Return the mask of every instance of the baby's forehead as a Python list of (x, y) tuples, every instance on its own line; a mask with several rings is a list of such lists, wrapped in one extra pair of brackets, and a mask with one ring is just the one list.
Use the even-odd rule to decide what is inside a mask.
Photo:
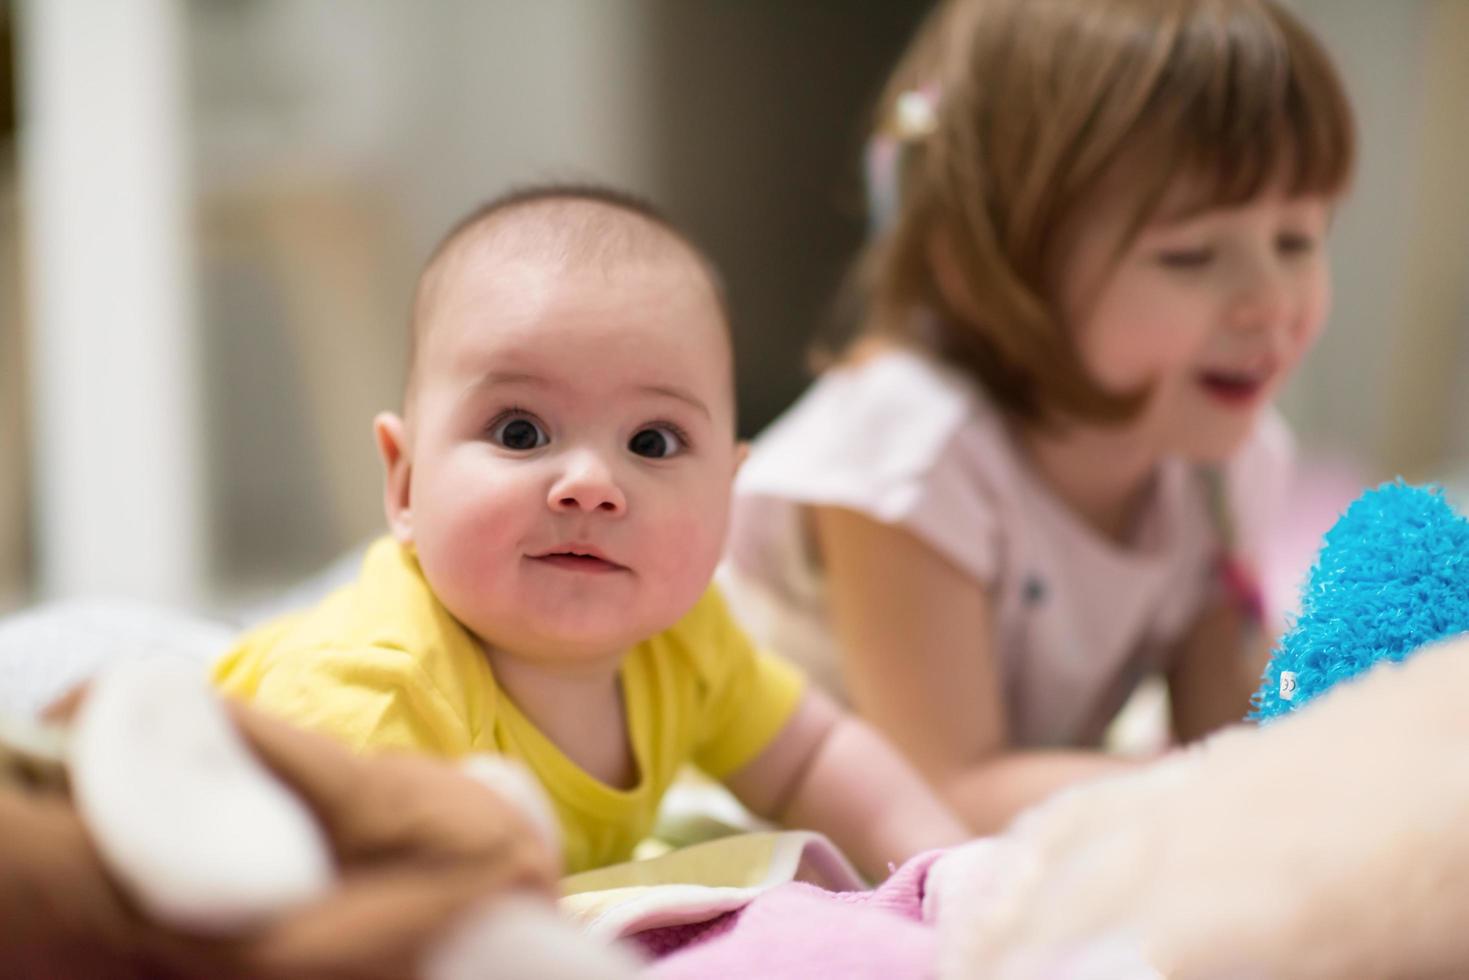
[(647, 281), (656, 272), (659, 278), (703, 286), (728, 331), (728, 315), (719, 276), (704, 256), (675, 230), (650, 217), (604, 201), (573, 198), (536, 199), (491, 212), (459, 226), (437, 250), (420, 278), (414, 310), (415, 332), (425, 328), (445, 294), (459, 290), (468, 278), (480, 283), (514, 282), (516, 270), (554, 271), (551, 281), (567, 287), (603, 280), (625, 286), (630, 280)]
[(625, 260), (614, 266), (590, 267), (519, 256), (471, 257), (444, 282), (420, 352), (421, 380), (433, 379), (456, 389), (489, 377), (565, 382), (584, 392), (661, 384), (699, 391), (706, 402), (722, 404), (733, 399), (733, 353), (723, 316), (706, 286), (686, 262)]
[(476, 265), (482, 274), (499, 263), (531, 263), (559, 268), (571, 273), (598, 270), (609, 273), (630, 267), (657, 267), (682, 271), (694, 277), (707, 279), (713, 291), (718, 291), (717, 275), (701, 254), (677, 231), (653, 217), (602, 200), (554, 197), (510, 205), (463, 224), (441, 247), (424, 274), (427, 279), (437, 268), (442, 275)]
[(698, 259), (681, 249), (671, 248), (657, 252), (622, 252), (612, 249), (584, 254), (567, 254), (563, 251), (524, 246), (513, 240), (498, 239), (469, 244), (444, 262), (435, 285), (436, 301), (451, 304), (473, 297), (512, 305), (525, 298), (552, 294), (564, 298), (584, 297), (590, 299), (619, 297), (629, 301), (654, 302), (671, 289), (707, 300), (713, 317), (724, 320), (722, 300)]
[(731, 346), (727, 319), (721, 302), (695, 264), (682, 255), (605, 257), (596, 263), (573, 262), (561, 257), (497, 250), (498, 254), (475, 250), (446, 266), (436, 289), (437, 295), (423, 323), (423, 342), (444, 350), (500, 337), (527, 347), (584, 342), (588, 337), (621, 334), (630, 344), (658, 335), (709, 340), (708, 348), (721, 360), (728, 358)]
[[(436, 249), (419, 280), (413, 311), (409, 376), (410, 392), (425, 369), (425, 348), (434, 347), (441, 353), (454, 344), (441, 343), (464, 330), (490, 329), (515, 307), (546, 301), (548, 292), (563, 300), (579, 295), (591, 304), (618, 299), (656, 310), (666, 308), (673, 298), (694, 299), (687, 320), (714, 321), (720, 359), (732, 365), (730, 323), (722, 286), (715, 269), (689, 240), (659, 217), (616, 202), (594, 198), (553, 195), (488, 207), (467, 217)], [(706, 329), (702, 323), (687, 322), (687, 330)]]
[(545, 343), (576, 342), (584, 336), (626, 336), (633, 339), (662, 329), (681, 337), (708, 337), (722, 341), (716, 347), (727, 347), (728, 333), (721, 307), (698, 273), (685, 262), (624, 260), (614, 265), (586, 266), (515, 256), (471, 257), (446, 272), (427, 328), (429, 335), (464, 338), (503, 336), (508, 341), (532, 345), (545, 336)]

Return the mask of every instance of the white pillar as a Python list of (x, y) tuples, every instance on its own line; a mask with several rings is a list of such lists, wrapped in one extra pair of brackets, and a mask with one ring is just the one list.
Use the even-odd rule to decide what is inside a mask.
[(184, 92), (182, 0), (22, 0), (18, 13), (22, 106), (20, 139), (32, 378), (32, 435), (40, 592), (44, 597), (106, 592), (180, 604), (199, 597), (206, 568), (200, 398)]

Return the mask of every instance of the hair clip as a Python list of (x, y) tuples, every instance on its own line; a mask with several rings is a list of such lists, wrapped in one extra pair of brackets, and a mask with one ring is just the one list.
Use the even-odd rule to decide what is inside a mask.
[(902, 92), (897, 98), (894, 107), (892, 123), (895, 137), (905, 141), (921, 139), (933, 133), (937, 126), (938, 87), (933, 84)]
[(890, 118), (869, 140), (865, 149), (863, 163), (869, 220), (869, 234), (875, 238), (893, 225), (900, 205), (901, 175), (909, 147), (936, 131), (939, 88), (931, 84), (902, 92), (897, 98)]

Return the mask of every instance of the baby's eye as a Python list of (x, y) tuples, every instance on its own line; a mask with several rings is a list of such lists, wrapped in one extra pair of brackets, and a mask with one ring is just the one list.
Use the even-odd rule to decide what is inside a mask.
[(1158, 262), (1165, 267), (1173, 269), (1188, 270), (1204, 268), (1214, 260), (1214, 249), (1206, 248), (1195, 249), (1169, 249), (1159, 252), (1157, 256)]
[(1282, 254), (1293, 255), (1307, 254), (1315, 250), (1316, 242), (1312, 235), (1288, 232), (1280, 234), (1277, 238), (1277, 248)]
[(490, 430), (490, 440), (501, 447), (514, 451), (528, 451), (540, 448), (549, 442), (549, 438), (536, 423), (522, 416), (513, 416), (495, 423)]
[(640, 430), (631, 437), (628, 446), (629, 450), (636, 455), (648, 458), (659, 459), (671, 457), (685, 450), (685, 441), (673, 427), (666, 425), (653, 425)]

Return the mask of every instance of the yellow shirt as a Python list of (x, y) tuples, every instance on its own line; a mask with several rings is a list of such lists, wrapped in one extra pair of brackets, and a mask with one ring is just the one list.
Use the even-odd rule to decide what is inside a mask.
[(628, 859), (635, 844), (650, 832), (660, 799), (681, 765), (691, 761), (718, 779), (749, 763), (783, 727), (800, 699), (804, 682), (795, 668), (754, 649), (712, 587), (675, 626), (633, 647), (619, 667), (630, 741), (640, 777), (636, 786), (626, 790), (609, 787), (575, 765), (519, 711), (497, 684), (479, 644), (434, 597), (412, 553), (389, 538), (370, 547), (359, 580), (308, 611), (283, 618), (251, 632), (214, 666), (217, 686), (296, 724), (338, 737), (359, 750), (410, 749), (451, 758), (473, 752), (493, 752), (520, 759), (535, 773), (553, 801), (564, 831), (567, 871), (574, 872)]

